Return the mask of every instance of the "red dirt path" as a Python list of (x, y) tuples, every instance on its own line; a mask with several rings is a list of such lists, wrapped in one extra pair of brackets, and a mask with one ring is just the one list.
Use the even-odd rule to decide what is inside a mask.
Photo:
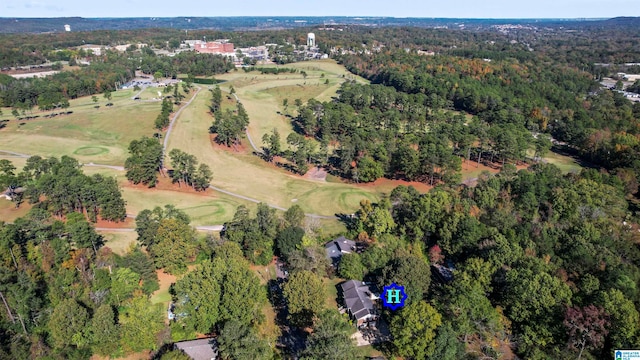
[(183, 185), (179, 185), (178, 183), (172, 183), (171, 179), (169, 178), (166, 169), (165, 171), (165, 175), (159, 174), (158, 177), (158, 182), (154, 188), (150, 188), (143, 184), (135, 184), (128, 182), (123, 186), (144, 191), (154, 191), (155, 189), (172, 191), (202, 195), (209, 195), (214, 191), (210, 189), (206, 189), (205, 191), (195, 191), (192, 187)]
[(131, 218), (126, 218), (125, 221), (121, 222), (113, 222), (100, 219), (93, 225), (97, 228), (107, 228), (111, 229), (130, 228), (134, 228), (135, 226), (135, 219)]
[(357, 184), (358, 187), (369, 188), (376, 187), (383, 191), (387, 189), (390, 191), (394, 189), (395, 187), (403, 185), (404, 186), (412, 186), (421, 193), (425, 193), (432, 189), (433, 187), (421, 182), (410, 181), (400, 180), (395, 180), (384, 178), (380, 178), (373, 182)]

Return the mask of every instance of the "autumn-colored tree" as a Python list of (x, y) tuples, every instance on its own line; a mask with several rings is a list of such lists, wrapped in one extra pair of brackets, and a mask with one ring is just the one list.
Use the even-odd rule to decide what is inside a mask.
[(581, 359), (584, 349), (597, 349), (603, 345), (605, 338), (608, 333), (609, 317), (603, 308), (592, 305), (582, 307), (570, 307), (566, 310), (564, 322), (563, 323), (567, 330), (567, 334), (569, 337), (569, 347), (575, 350), (579, 350), (578, 360)]
[(442, 253), (441, 248), (437, 245), (433, 245), (429, 250), (429, 258), (431, 263), (433, 264), (437, 264), (441, 263), (444, 259), (444, 255), (442, 255)]

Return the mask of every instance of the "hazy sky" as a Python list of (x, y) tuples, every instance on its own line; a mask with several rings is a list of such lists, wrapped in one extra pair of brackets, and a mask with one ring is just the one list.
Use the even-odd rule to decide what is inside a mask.
[(0, 17), (66, 17), (70, 16), (93, 17), (163, 17), (186, 16), (323, 16), (376, 16), (474, 18), (593, 18), (625, 16), (640, 16), (640, 0), (392, 0), (214, 0), (105, 0), (1, 0), (0, 5)]

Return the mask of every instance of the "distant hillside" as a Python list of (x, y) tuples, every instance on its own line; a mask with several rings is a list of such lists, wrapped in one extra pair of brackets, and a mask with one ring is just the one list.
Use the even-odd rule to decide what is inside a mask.
[(583, 19), (568, 20), (548, 19), (459, 19), (415, 18), (363, 17), (184, 17), (162, 18), (90, 18), (68, 17), (66, 18), (0, 18), (0, 33), (33, 33), (64, 32), (64, 25), (70, 25), (72, 31), (113, 30), (121, 30), (151, 28), (204, 29), (229, 30), (255, 30), (292, 28), (323, 24), (348, 24), (372, 26), (376, 27), (383, 26), (452, 27), (458, 28), (460, 24), (469, 25), (476, 29), (498, 24), (513, 24), (558, 25), (587, 26), (618, 27), (639, 26), (640, 18), (622, 17), (605, 20)]

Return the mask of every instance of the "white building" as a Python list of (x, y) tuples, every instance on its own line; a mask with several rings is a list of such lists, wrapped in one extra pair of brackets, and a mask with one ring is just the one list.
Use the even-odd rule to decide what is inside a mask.
[(99, 56), (103, 53), (102, 52), (103, 47), (98, 45), (87, 44), (85, 45), (79, 46), (86, 51), (91, 51), (94, 55)]
[(311, 48), (316, 46), (315, 34), (313, 33), (308, 33), (307, 40), (307, 46)]
[(66, 25), (65, 23), (64, 28), (66, 32), (70, 32), (71, 30), (71, 26), (67, 24)]

